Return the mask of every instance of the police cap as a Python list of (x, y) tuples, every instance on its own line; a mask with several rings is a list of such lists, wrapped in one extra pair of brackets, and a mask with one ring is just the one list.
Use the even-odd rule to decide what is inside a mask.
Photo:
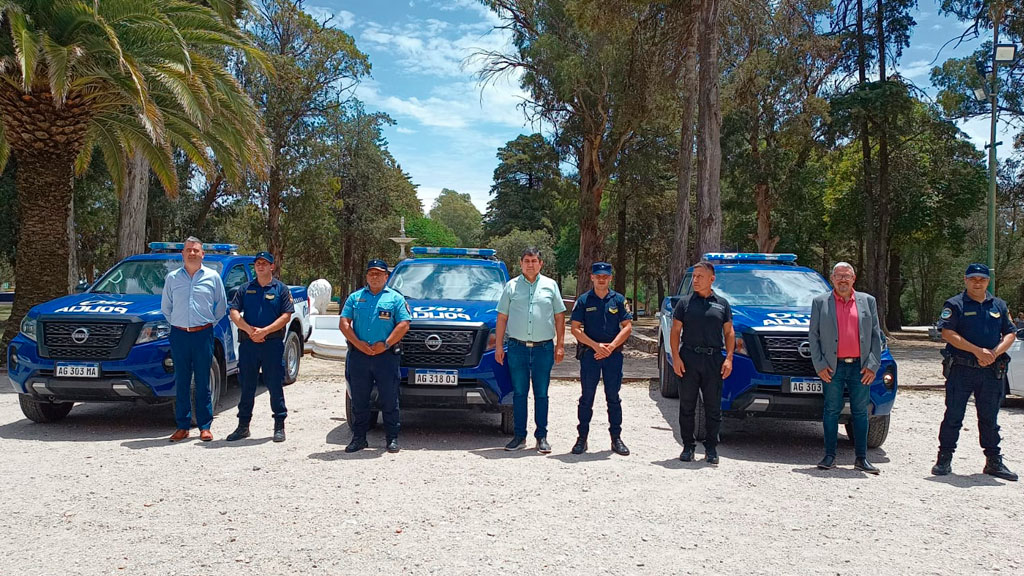
[(965, 272), (965, 277), (970, 278), (976, 277), (989, 278), (990, 274), (989, 268), (986, 265), (978, 263), (969, 264)]
[(605, 262), (596, 262), (592, 264), (592, 268), (591, 272), (595, 275), (612, 275), (613, 273), (612, 264)]
[(388, 269), (387, 263), (383, 260), (379, 259), (373, 259), (368, 262), (367, 267), (367, 272), (374, 269), (382, 270), (387, 273)]
[(266, 261), (271, 264), (274, 264), (275, 261), (273, 256), (270, 252), (266, 251), (261, 251), (255, 256), (255, 260), (259, 260), (262, 259)]

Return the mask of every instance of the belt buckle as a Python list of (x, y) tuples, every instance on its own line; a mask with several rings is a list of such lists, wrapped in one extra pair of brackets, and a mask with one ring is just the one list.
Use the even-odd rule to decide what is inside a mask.
[(525, 342), (526, 347), (531, 348), (535, 346), (535, 343), (530, 341), (526, 341), (528, 342)]
[(844, 362), (848, 364), (852, 364), (854, 361), (854, 359), (852, 358), (843, 358)]

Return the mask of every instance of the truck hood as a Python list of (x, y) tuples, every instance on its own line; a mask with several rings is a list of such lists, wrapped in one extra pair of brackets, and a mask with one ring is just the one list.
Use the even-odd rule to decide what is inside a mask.
[(407, 299), (413, 318), (413, 322), (446, 321), (482, 322), (491, 327), (495, 327), (497, 316), (497, 301), (433, 300)]
[(811, 307), (788, 308), (748, 306), (737, 305), (732, 307), (734, 327), (739, 331), (758, 330), (769, 330), (781, 328), (808, 330), (811, 312)]
[(160, 309), (161, 299), (160, 295), (135, 295), (113, 294), (80, 293), (66, 296), (34, 306), (31, 311), (31, 315), (48, 314), (74, 314), (78, 315), (90, 314), (135, 316), (147, 321), (163, 318)]

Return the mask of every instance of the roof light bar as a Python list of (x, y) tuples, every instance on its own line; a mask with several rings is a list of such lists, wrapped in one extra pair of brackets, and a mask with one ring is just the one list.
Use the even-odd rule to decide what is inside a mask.
[[(180, 252), (184, 250), (184, 242), (152, 242), (147, 244), (152, 252)], [(201, 245), (205, 252), (235, 254), (238, 249), (238, 244), (220, 243), (205, 243)]]
[(431, 255), (454, 256), (477, 256), (490, 258), (496, 256), (496, 249), (476, 248), (435, 247), (411, 247), (411, 253), (415, 255)]
[(704, 254), (703, 258), (710, 262), (721, 262), (725, 261), (736, 262), (775, 262), (792, 263), (796, 262), (797, 258), (796, 254), (788, 253), (722, 253), (710, 252)]

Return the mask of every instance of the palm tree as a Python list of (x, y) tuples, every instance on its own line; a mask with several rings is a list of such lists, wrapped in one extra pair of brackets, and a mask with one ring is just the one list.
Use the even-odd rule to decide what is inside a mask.
[(145, 158), (168, 195), (176, 195), (178, 185), (172, 154), (176, 147), (201, 169), (213, 170), (215, 160), (227, 179), (242, 183), (247, 170), (266, 171), (268, 146), (258, 112), (225, 66), (231, 58), (262, 62), (264, 57), (234, 25), (232, 17), (244, 0), (211, 0), (204, 3), (181, 0), (0, 0), (0, 171), (12, 155), (16, 160), (17, 209), (20, 223), (15, 270), (18, 290), (3, 341), (8, 342), (18, 330), (20, 320), (32, 305), (66, 294), (69, 288), (71, 246), (69, 240), (74, 177), (89, 166), (93, 152), (99, 150), (119, 193), (124, 189), (130, 158), (136, 153)]

